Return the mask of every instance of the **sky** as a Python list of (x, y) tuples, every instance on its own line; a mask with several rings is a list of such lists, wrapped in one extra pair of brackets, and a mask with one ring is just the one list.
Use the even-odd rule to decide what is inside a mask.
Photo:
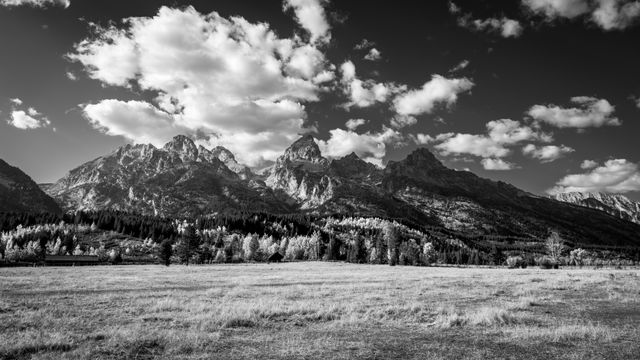
[(355, 151), (360, 157), (379, 166), (402, 159), (418, 147), (427, 147), (451, 168), (510, 183), (532, 193), (542, 195), (572, 191), (618, 192), (640, 201), (640, 157), (637, 139), (640, 127), (640, 1), (608, 0), (415, 1), (401, 0), (390, 2), (310, 0), (163, 1), (159, 0), (0, 0), (0, 157), (40, 182), (54, 182), (76, 167), (127, 143), (151, 143), (159, 147), (178, 134), (187, 134), (206, 147), (222, 145), (234, 152), (239, 160), (255, 168), (266, 167), (302, 134), (313, 133), (325, 157), (338, 158)]

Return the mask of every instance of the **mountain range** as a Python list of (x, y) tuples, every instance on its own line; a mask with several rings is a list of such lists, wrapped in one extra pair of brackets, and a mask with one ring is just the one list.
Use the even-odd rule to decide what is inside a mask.
[(276, 214), (307, 213), (318, 215), (372, 216), (399, 219), (424, 228), (434, 227), (481, 237), (508, 237), (525, 241), (545, 238), (551, 228), (558, 231), (568, 240), (575, 243), (620, 246), (640, 246), (640, 226), (602, 211), (530, 194), (509, 184), (481, 178), (468, 171), (459, 171), (447, 168), (427, 148), (419, 148), (401, 161), (389, 162), (383, 170), (360, 159), (355, 153), (333, 160), (323, 157), (313, 137), (306, 135), (297, 140), (277, 159), (272, 167), (259, 174), (238, 163), (231, 152), (221, 146), (210, 150), (196, 145), (189, 137), (179, 135), (160, 148), (149, 145), (126, 145), (109, 154), (88, 162), (70, 171), (65, 177), (45, 188), (48, 194), (55, 198), (64, 210), (87, 210), (112, 209), (175, 217), (234, 212), (266, 212)]
[(612, 194), (597, 192), (593, 193), (587, 192), (570, 192), (568, 193), (560, 193), (552, 196), (557, 200), (599, 210), (620, 218), (639, 224), (640, 224), (640, 203), (632, 200), (621, 194)]

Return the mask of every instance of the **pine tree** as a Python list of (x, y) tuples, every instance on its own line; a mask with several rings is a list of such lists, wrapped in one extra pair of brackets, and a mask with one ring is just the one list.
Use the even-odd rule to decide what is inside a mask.
[(161, 242), (158, 255), (161, 261), (165, 266), (169, 266), (171, 262), (171, 257), (173, 254), (173, 250), (171, 241), (167, 239), (166, 239)]
[(199, 238), (195, 231), (195, 228), (191, 225), (189, 225), (184, 228), (182, 236), (180, 240), (176, 249), (178, 257), (180, 258), (181, 262), (185, 263), (188, 267), (190, 258), (195, 254), (199, 244)]

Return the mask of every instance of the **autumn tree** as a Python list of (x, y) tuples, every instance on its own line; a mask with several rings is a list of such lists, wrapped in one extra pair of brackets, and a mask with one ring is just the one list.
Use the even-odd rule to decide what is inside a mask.
[(545, 246), (547, 253), (551, 259), (558, 263), (563, 252), (565, 248), (564, 241), (556, 231), (553, 231), (545, 241)]
[(388, 257), (389, 265), (393, 266), (397, 265), (398, 261), (398, 232), (394, 224), (390, 223), (385, 224), (383, 228), (383, 237), (387, 245), (388, 253)]

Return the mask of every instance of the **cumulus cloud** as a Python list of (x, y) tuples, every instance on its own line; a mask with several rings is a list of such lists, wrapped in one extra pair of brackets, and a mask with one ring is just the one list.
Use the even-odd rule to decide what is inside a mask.
[(12, 7), (23, 6), (28, 6), (40, 8), (44, 8), (52, 6), (60, 6), (66, 8), (70, 7), (70, 0), (0, 0), (0, 6)]
[(350, 119), (345, 123), (345, 127), (346, 125), (347, 129), (352, 130), (352, 131), (361, 126), (367, 123), (367, 120), (363, 119)]
[(375, 48), (371, 48), (367, 54), (364, 57), (365, 60), (373, 61), (377, 61), (381, 59), (381, 52), (379, 51)]
[(616, 126), (621, 125), (621, 121), (617, 118), (612, 116), (615, 109), (607, 100), (593, 97), (584, 96), (572, 97), (570, 101), (578, 107), (566, 108), (551, 104), (547, 105), (534, 105), (528, 110), (527, 114), (537, 121), (540, 121), (561, 128), (577, 128), (600, 127), (605, 125)]
[(458, 24), (463, 27), (471, 29), (475, 31), (482, 31), (499, 33), (502, 37), (507, 38), (512, 37), (517, 38), (522, 34), (523, 28), (519, 21), (505, 17), (499, 18), (490, 18), (482, 20), (478, 19), (472, 20), (469, 14), (458, 19)]
[(587, 159), (582, 162), (580, 166), (581, 168), (586, 170), (588, 169), (592, 169), (598, 166), (598, 164), (596, 161), (590, 160)]
[(640, 1), (618, 0), (596, 0), (592, 1), (586, 0), (523, 0), (523, 4), (533, 12), (545, 16), (549, 21), (558, 18), (576, 19), (574, 18), (584, 17), (586, 21), (592, 22), (605, 30), (623, 30), (635, 24), (640, 16)]
[(493, 157), (497, 158), (504, 157), (510, 154), (510, 150), (505, 147), (504, 144), (498, 143), (486, 136), (482, 135), (468, 134), (459, 133), (457, 134), (450, 134), (450, 136), (444, 138), (442, 142), (434, 147), (444, 155), (453, 155), (467, 154), (485, 158)]
[(398, 129), (416, 124), (418, 119), (413, 116), (409, 115), (396, 114), (398, 115), (393, 116), (390, 122), (390, 125), (394, 128)]
[(539, 159), (542, 163), (552, 162), (562, 157), (567, 154), (575, 151), (574, 149), (564, 145), (557, 146), (555, 145), (537, 146), (533, 144), (529, 144), (522, 148), (523, 154), (528, 155), (536, 159)]
[(515, 164), (505, 161), (502, 159), (484, 158), (486, 159), (482, 159), (481, 164), (482, 164), (484, 169), (486, 170), (501, 171), (507, 170), (511, 170), (518, 167)]
[(394, 100), (394, 108), (397, 113), (401, 115), (417, 115), (427, 113), (431, 113), (437, 105), (442, 104), (448, 106), (454, 105), (458, 98), (458, 94), (469, 91), (474, 85), (472, 81), (466, 78), (459, 78), (449, 79), (439, 75), (433, 75), (431, 80), (425, 83), (421, 89), (407, 91), (397, 96)]
[(35, 129), (49, 126), (52, 123), (44, 115), (32, 107), (23, 107), (23, 101), (18, 98), (9, 99), (12, 104), (12, 110), (9, 118), (7, 121), (8, 124), (19, 129), (27, 130), (30, 129)]
[(23, 130), (40, 128), (50, 125), (50, 121), (45, 117), (43, 117), (38, 113), (34, 111), (27, 111), (17, 110), (11, 112), (11, 118), (6, 122), (10, 125)]
[(359, 134), (351, 130), (335, 129), (329, 131), (331, 137), (326, 141), (322, 140), (318, 140), (318, 144), (323, 154), (326, 156), (335, 158), (342, 157), (354, 152), (362, 159), (375, 165), (382, 166), (382, 160), (386, 153), (387, 147), (393, 144), (397, 144), (402, 140), (402, 136), (398, 131), (388, 128), (384, 128), (379, 132), (367, 132), (363, 134)]
[(328, 42), (331, 38), (329, 22), (328, 23), (323, 4), (327, 2), (326, 0), (285, 0), (283, 4), (285, 10), (291, 8), (293, 9), (297, 20), (301, 27), (308, 31), (310, 35), (310, 41), (313, 42), (319, 41)]
[(565, 176), (557, 182), (556, 186), (548, 190), (548, 194), (553, 194), (569, 192), (595, 192), (618, 193), (624, 193), (634, 191), (640, 191), (640, 169), (638, 165), (625, 159), (613, 159), (607, 161), (602, 165), (582, 174), (573, 174)]
[(108, 135), (117, 136), (122, 136), (135, 142), (144, 143), (151, 143), (157, 146), (162, 146), (167, 140), (172, 138), (176, 134), (190, 131), (187, 127), (179, 128), (172, 115), (167, 113), (144, 101), (123, 101), (112, 99), (107, 99), (95, 104), (89, 104), (83, 107), (84, 116), (88, 119), (93, 126), (101, 130)]
[(562, 17), (571, 19), (589, 12), (590, 10), (590, 6), (587, 0), (522, 0), (522, 3), (532, 11), (538, 13), (543, 14), (549, 18)]
[(340, 67), (342, 77), (341, 81), (343, 86), (344, 93), (349, 97), (349, 102), (344, 106), (348, 108), (353, 106), (360, 107), (368, 107), (378, 103), (383, 103), (387, 101), (390, 96), (403, 90), (405, 88), (391, 83), (378, 83), (372, 80), (362, 80), (357, 77), (355, 65), (352, 61), (345, 61)]
[(526, 141), (530, 141), (549, 142), (553, 140), (551, 135), (545, 133), (539, 130), (510, 119), (501, 119), (488, 122), (486, 125), (487, 130), (487, 134), (477, 134), (449, 133), (441, 134), (434, 138), (427, 135), (413, 137), (415, 142), (430, 143), (437, 143), (434, 147), (443, 155), (471, 155), (483, 158), (482, 165), (488, 170), (506, 170), (514, 168), (514, 165), (505, 161), (497, 161), (500, 159), (506, 157), (511, 154), (511, 147)]
[[(264, 23), (251, 23), (241, 17), (224, 18), (216, 13), (200, 14), (192, 7), (177, 9), (162, 7), (154, 17), (128, 18), (120, 29), (115, 24), (107, 28), (95, 27), (96, 35), (77, 44), (74, 51), (66, 56), (71, 60), (81, 63), (89, 76), (107, 85), (138, 88), (155, 93), (156, 97), (150, 103), (107, 100), (83, 106), (85, 115), (93, 125), (108, 134), (122, 136), (134, 142), (160, 144), (179, 133), (208, 135), (212, 144), (225, 146), (238, 155), (239, 160), (251, 165), (260, 165), (266, 160), (272, 160), (302, 133), (307, 132), (305, 102), (317, 101), (323, 88), (319, 85), (333, 80), (333, 67), (326, 61), (322, 52), (315, 44), (304, 41), (298, 37), (280, 38)], [(317, 2), (291, 1), (296, 13), (306, 14), (305, 6)], [(141, 116), (127, 116), (127, 122), (121, 119), (124, 109)], [(298, 15), (300, 19), (307, 19), (307, 15)]]

